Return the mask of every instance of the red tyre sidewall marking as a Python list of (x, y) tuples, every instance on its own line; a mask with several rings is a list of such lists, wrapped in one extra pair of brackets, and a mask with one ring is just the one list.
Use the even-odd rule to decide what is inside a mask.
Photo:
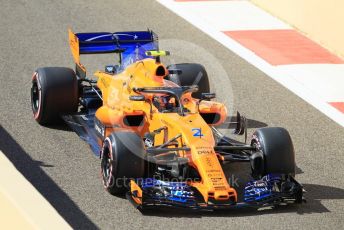
[(37, 120), (40, 114), (41, 108), (41, 98), (42, 100), (41, 96), (42, 98), (41, 93), (41, 86), (38, 78), (38, 74), (39, 73), (35, 72), (32, 77), (32, 81), (36, 81), (38, 89), (39, 99), (38, 108), (36, 113), (34, 113), (34, 119), (36, 119)]

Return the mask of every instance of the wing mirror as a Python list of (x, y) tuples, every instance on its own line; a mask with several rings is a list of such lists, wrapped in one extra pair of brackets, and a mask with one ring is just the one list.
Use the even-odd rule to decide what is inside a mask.
[[(129, 95), (129, 100), (134, 101), (139, 101), (150, 102), (148, 101), (147, 101), (145, 96), (143, 95), (131, 95), (130, 97)], [(150, 107), (150, 111), (151, 117), (153, 112), (153, 107), (152, 103), (149, 103)]]
[[(129, 95), (129, 100), (134, 101), (140, 101), (149, 102), (147, 101), (146, 100), (146, 99), (144, 95), (131, 95), (130, 97)], [(150, 116), (152, 116), (153, 110), (152, 103), (149, 103), (150, 107)]]
[(131, 95), (130, 97), (129, 95), (129, 100), (134, 101), (145, 101), (146, 99), (144, 95)]
[(178, 69), (168, 69), (169, 74), (174, 74), (181, 75), (182, 74), (182, 70)]
[(119, 67), (119, 65), (109, 65), (105, 66), (105, 72), (111, 74), (112, 74), (116, 73)]
[(213, 99), (217, 96), (216, 95), (215, 93), (202, 93), (201, 95), (201, 99), (198, 101), (197, 106), (197, 110), (199, 113), (199, 109), (200, 103), (204, 100), (208, 100)]
[(201, 96), (201, 100), (208, 100), (216, 98), (216, 94), (214, 93), (202, 93)]

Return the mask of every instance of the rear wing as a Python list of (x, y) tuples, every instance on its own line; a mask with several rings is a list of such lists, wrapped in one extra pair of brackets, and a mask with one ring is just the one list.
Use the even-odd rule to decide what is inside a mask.
[(117, 32), (113, 33), (107, 32), (83, 33), (78, 33), (74, 34), (70, 28), (69, 31), (69, 42), (71, 50), (74, 60), (76, 64), (76, 71), (79, 77), (83, 77), (86, 73), (86, 69), (80, 62), (80, 54), (91, 54), (114, 53), (120, 53), (120, 62), (128, 57), (141, 47), (144, 47), (144, 50), (139, 53), (140, 58), (151, 57), (146, 55), (145, 50), (158, 50), (158, 37), (154, 32), (149, 30), (145, 31), (139, 31)]

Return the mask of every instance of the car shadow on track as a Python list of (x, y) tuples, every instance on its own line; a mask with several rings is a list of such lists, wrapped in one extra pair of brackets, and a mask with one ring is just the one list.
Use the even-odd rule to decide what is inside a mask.
[(54, 167), (51, 165), (47, 165), (42, 162), (33, 160), (11, 136), (8, 132), (0, 126), (0, 149), (13, 164), (22, 175), (35, 187), (66, 221), (70, 224), (72, 228), (93, 229), (97, 229), (97, 226), (89, 219), (60, 187), (40, 168), (43, 167)]
[(45, 126), (44, 127), (46, 128), (58, 130), (63, 131), (71, 132), (73, 131), (66, 123), (62, 122), (61, 123), (53, 125)]

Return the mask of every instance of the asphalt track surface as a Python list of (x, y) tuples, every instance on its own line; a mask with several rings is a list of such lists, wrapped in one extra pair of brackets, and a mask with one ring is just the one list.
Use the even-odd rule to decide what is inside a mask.
[[(288, 229), (302, 228), (307, 229), (340, 229), (344, 223), (344, 156), (343, 152), (344, 140), (344, 129), (335, 123), (289, 91), (182, 19), (178, 17), (155, 1), (45, 1), (31, 0), (6, 1), (2, 0), (0, 4), (0, 42), (1, 46), (0, 57), (0, 96), (0, 148), (19, 170), (74, 228), (98, 228), (111, 229), (118, 228), (171, 229), (195, 228), (204, 229), (240, 228), (251, 229), (255, 228)], [(175, 39), (193, 43), (206, 50), (217, 59), (217, 64), (222, 66), (230, 79), (235, 108), (243, 112), (249, 118), (250, 134), (256, 128), (267, 126), (283, 126), (289, 130), (294, 141), (298, 168), (297, 177), (308, 192), (306, 196), (308, 202), (300, 206), (282, 207), (274, 210), (195, 213), (188, 211), (169, 211), (159, 210), (143, 215), (132, 207), (127, 200), (107, 194), (103, 189), (99, 174), (100, 162), (93, 155), (88, 146), (66, 127), (62, 126), (47, 128), (39, 126), (33, 119), (30, 106), (30, 79), (35, 68), (43, 66), (61, 66), (74, 67), (67, 41), (67, 27), (72, 27), (76, 32), (142, 30), (149, 27), (159, 34), (160, 39)], [(225, 99), (228, 86), (223, 85), (223, 90), (216, 90), (220, 97)], [(182, 59), (183, 54), (179, 53), (176, 59)], [(241, 166), (228, 166), (236, 169)], [(213, 63), (202, 63), (209, 66)], [(210, 70), (209, 76), (214, 79)], [(211, 82), (218, 84), (222, 82)]]

